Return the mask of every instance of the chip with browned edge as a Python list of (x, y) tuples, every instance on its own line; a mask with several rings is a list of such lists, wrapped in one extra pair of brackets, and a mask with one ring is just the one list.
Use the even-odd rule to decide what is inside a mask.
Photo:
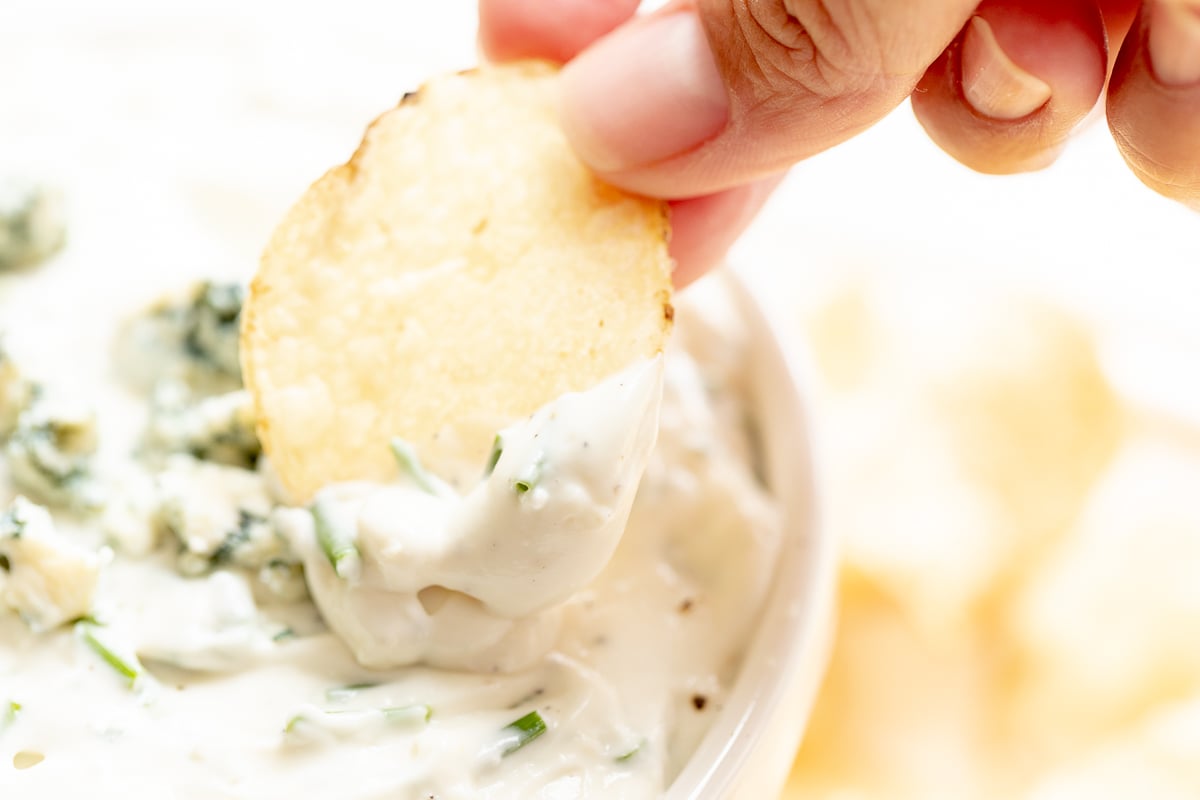
[(485, 68), (434, 80), (371, 124), (352, 159), (319, 179), (287, 214), (267, 246), (243, 316), (242, 356), (246, 382), (254, 394), (262, 443), (286, 489), (300, 502), (331, 481), (389, 478), (397, 471), (388, 440), (397, 435), (413, 443), (428, 465), (461, 482), (479, 475), (496, 430), (567, 391), (584, 389), (639, 358), (661, 351), (672, 317), (666, 204), (626, 193), (601, 182), (575, 157), (556, 121), (555, 68), (537, 62)]

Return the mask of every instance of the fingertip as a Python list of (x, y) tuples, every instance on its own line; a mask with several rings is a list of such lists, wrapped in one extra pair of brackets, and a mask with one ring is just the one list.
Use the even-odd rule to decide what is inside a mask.
[(1110, 129), (1124, 159), (1140, 180), (1154, 190), (1200, 211), (1200, 3), (1177, 0), (1155, 0), (1144, 7), (1117, 57), (1106, 102)]
[(635, 14), (640, 0), (479, 0), (479, 44), (487, 58), (496, 62), (528, 58), (546, 59), (560, 63), (568, 61), (597, 39), (613, 30)]
[(911, 99), (915, 115), (933, 140), (957, 160), (982, 173), (1005, 174), (1039, 169), (1053, 162), (1075, 128), (1091, 111), (1101, 94), (1107, 70), (1105, 25), (1096, 4), (1082, 0), (996, 0), (983, 3), (955, 40), (924, 75)]

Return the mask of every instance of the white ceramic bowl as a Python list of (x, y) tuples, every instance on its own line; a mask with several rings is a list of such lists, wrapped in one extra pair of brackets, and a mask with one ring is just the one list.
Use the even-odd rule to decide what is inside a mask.
[[(121, 281), (105, 270), (87, 270), (72, 293), (87, 292), (91, 311), (136, 305), (129, 293), (147, 299), (177, 287), (185, 269), (209, 276), (214, 265), (229, 265), (219, 277), (236, 277), (281, 213), (295, 199), (307, 176), (345, 156), (365, 122), (394, 99), (396, 88), (470, 60), (473, 0), (422, 5), (421, 25), (411, 26), (412, 9), (402, 4), (355, 0), (336, 18), (277, 0), (248, 5), (230, 0), (180, 0), (167, 10), (147, 0), (112, 0), (104, 4), (83, 4), (62, 15), (63, 2), (18, 1), (15, 18), (30, 31), (11, 55), (17, 64), (33, 65), (15, 98), (24, 124), (4, 129), (14, 153), (86, 190), (76, 193), (75, 215), (84, 229), (71, 253), (112, 252), (128, 255)], [(708, 734), (665, 796), (669, 800), (776, 798), (802, 733), (827, 659), (833, 607), (834, 555), (831, 541), (818, 521), (809, 414), (804, 401), (803, 363), (756, 296), (740, 279), (726, 279), (756, 344), (752, 360), (754, 405), (765, 432), (766, 473), (785, 513), (786, 537), (766, 606), (731, 694)], [(51, 361), (71, 367), (71, 378), (87, 383), (108, 364), (103, 336), (87, 343), (64, 334)], [(7, 325), (70, 331), (69, 305), (29, 304)], [(77, 129), (60, 121), (59, 108), (104, 109), (93, 138), (104, 146), (78, 150)], [(120, 187), (123, 220), (151, 219), (153, 237), (131, 237), (129, 225), (98, 224), (113, 201), (112, 186)], [(162, 269), (161, 255), (182, 240), (201, 246), (170, 269)], [(64, 102), (46, 105), (41, 99), (62, 75), (72, 76)], [(197, 103), (211, 105), (212, 114), (196, 114)], [(137, 65), (133, 72), (112, 71), (121, 64)], [(161, 143), (175, 141), (170, 158)], [(77, 272), (57, 272), (73, 283)], [(154, 167), (137, 172), (134, 162)], [(395, 69), (365, 67), (391, 63)], [(395, 63), (397, 52), (411, 60)]]
[(763, 448), (767, 479), (784, 512), (784, 537), (771, 590), (728, 701), (700, 745), (665, 795), (666, 800), (769, 800), (778, 796), (805, 728), (828, 658), (832, 637), (836, 561), (834, 543), (820, 520), (813, 441), (805, 395), (806, 360), (794, 344), (795, 336), (785, 336), (769, 308), (767, 287), (756, 292), (745, 279), (732, 272), (722, 277), (746, 323), (753, 346), (751, 356), (751, 402), (764, 435)]

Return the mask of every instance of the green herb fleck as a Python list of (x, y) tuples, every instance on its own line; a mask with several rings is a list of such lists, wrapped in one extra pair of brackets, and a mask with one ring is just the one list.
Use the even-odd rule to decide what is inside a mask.
[(334, 687), (326, 690), (326, 699), (331, 702), (344, 702), (359, 692), (376, 687), (379, 684), (366, 682)]
[[(428, 723), (433, 714), (432, 708), (424, 703), (406, 706), (359, 709), (339, 709), (325, 710), (313, 709), (301, 712), (289, 719), (284, 728), (284, 734), (304, 735), (308, 739), (315, 730), (335, 738), (342, 739), (373, 730), (370, 726), (382, 723), (394, 726)], [(298, 730), (301, 726), (312, 726), (307, 732)]]
[(641, 751), (645, 744), (645, 740), (641, 740), (637, 744), (627, 751), (615, 757), (615, 762), (622, 763), (629, 761)]
[(76, 628), (90, 648), (121, 676), (127, 679), (129, 687), (133, 688), (143, 673), (143, 667), (135, 656), (123, 656), (119, 654), (109, 645), (96, 635), (96, 626), (89, 623), (84, 622), (76, 624)]
[(519, 494), (524, 494), (535, 488), (542, 476), (543, 459), (539, 457), (524, 470), (518, 477), (514, 479), (512, 485), (515, 492)]
[(317, 500), (310, 509), (314, 519), (316, 537), (321, 548), (339, 577), (346, 578), (356, 577), (361, 564), (360, 557), (355, 541), (355, 532), (339, 512), (336, 504), (326, 500)]
[(426, 723), (430, 721), (433, 715), (433, 707), (423, 704), (416, 704), (407, 706), (383, 708), (382, 713), (387, 721), (397, 723), (421, 721)]
[(272, 640), (275, 642), (280, 642), (291, 638), (295, 638), (297, 634), (291, 627), (285, 627), (272, 636)]
[(16, 701), (8, 701), (4, 715), (0, 719), (0, 732), (2, 732), (14, 723), (22, 710), (22, 705)]
[(485, 468), (484, 477), (490, 476), (493, 472), (503, 452), (504, 446), (502, 435), (498, 432), (494, 439), (491, 452), (490, 453)]
[(442, 495), (446, 493), (448, 488), (445, 484), (425, 469), (418, 457), (415, 448), (407, 441), (399, 437), (393, 437), (390, 444), (393, 455), (400, 466), (420, 489), (432, 495)]
[(516, 752), (532, 742), (546, 732), (547, 726), (540, 714), (535, 710), (516, 720), (505, 727), (502, 732), (506, 734), (510, 740), (505, 742), (501, 756), (506, 757)]

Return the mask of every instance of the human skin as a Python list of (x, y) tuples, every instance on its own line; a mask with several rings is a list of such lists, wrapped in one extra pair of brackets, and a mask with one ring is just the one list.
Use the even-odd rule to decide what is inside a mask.
[(635, 15), (639, 0), (479, 0), (481, 47), (490, 59), (545, 58), (565, 64), (560, 84), (563, 127), (582, 159), (612, 184), (671, 200), (677, 285), (685, 285), (716, 264), (761, 207), (787, 167), (866, 130), (909, 96), (916, 116), (934, 142), (965, 165), (984, 173), (1005, 174), (1039, 169), (1053, 162), (1085, 117), (1104, 101), (1112, 137), (1134, 174), (1153, 190), (1200, 210), (1200, 0), (856, 0), (678, 0), (651, 14)]

